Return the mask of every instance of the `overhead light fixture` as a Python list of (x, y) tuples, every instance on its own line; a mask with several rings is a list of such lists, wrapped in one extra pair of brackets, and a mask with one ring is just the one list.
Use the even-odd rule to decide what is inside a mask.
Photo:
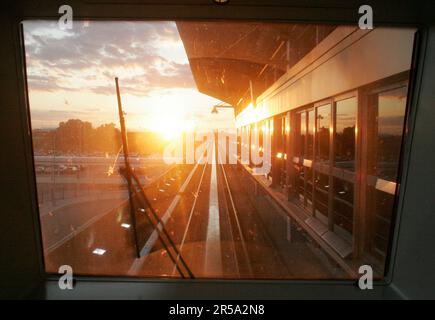
[(121, 226), (122, 227), (126, 229), (129, 229), (130, 228), (130, 224), (124, 223), (122, 223)]
[(106, 250), (101, 248), (97, 248), (93, 250), (93, 254), (100, 255), (100, 256), (105, 254)]
[(229, 0), (212, 0), (217, 4), (224, 4), (229, 2)]
[(212, 107), (212, 109), (211, 113), (213, 114), (217, 114), (218, 112), (218, 108), (234, 109), (234, 106), (230, 105), (221, 104), (217, 104)]

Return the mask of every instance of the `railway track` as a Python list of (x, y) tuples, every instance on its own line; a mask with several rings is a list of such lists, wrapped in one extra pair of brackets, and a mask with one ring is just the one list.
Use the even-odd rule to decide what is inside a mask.
[[(192, 269), (196, 277), (216, 277), (216, 274), (208, 274), (207, 264), (202, 262), (207, 260), (207, 237), (209, 214), (210, 200), (207, 196), (210, 190), (212, 182), (210, 175), (211, 168), (216, 165), (219, 197), (219, 215), (220, 223), (219, 238), (220, 242), (223, 268), (218, 277), (229, 278), (240, 278), (245, 279), (283, 277), (288, 276), (288, 271), (278, 249), (264, 227), (256, 211), (256, 205), (252, 197), (248, 195), (249, 191), (243, 188), (237, 178), (239, 174), (236, 170), (236, 166), (223, 164), (217, 151), (215, 163), (206, 163), (195, 173), (183, 198), (184, 204), (189, 204), (189, 208), (183, 207), (181, 211), (179, 206), (173, 213), (173, 220), (168, 222), (164, 225), (169, 231), (178, 250)], [(172, 266), (170, 276), (177, 276), (176, 266)], [(155, 251), (163, 249), (157, 245), (151, 251)], [(192, 247), (196, 245), (196, 252), (192, 254)]]
[[(243, 256), (239, 260), (241, 266), (245, 263), (249, 264), (245, 273), (241, 274), (241, 278), (284, 278), (288, 277), (290, 273), (287, 267), (287, 264), (280, 254), (280, 249), (277, 247), (273, 238), (269, 233), (258, 213), (258, 201), (260, 197), (251, 195), (253, 190), (249, 189), (247, 183), (241, 178), (240, 174), (237, 170), (237, 165), (221, 165), (225, 187), (230, 199), (232, 215), (232, 229), (235, 230), (235, 234), (241, 234), (242, 238), (235, 237), (235, 241), (240, 241), (242, 251), (238, 254)], [(269, 211), (274, 212), (274, 208), (270, 206)]]
[(249, 256), (244, 234), (238, 217), (239, 213), (236, 207), (234, 199), (235, 198), (230, 187), (224, 165), (223, 160), (219, 157), (218, 165), (220, 169), (220, 182), (222, 210), (221, 213), (226, 216), (227, 222), (227, 232), (230, 238), (229, 243), (234, 261), (235, 275), (239, 278), (249, 276), (247, 277), (252, 277), (253, 273), (251, 265), (251, 260)]
[[(185, 247), (186, 243), (194, 241), (195, 235), (199, 233), (195, 228), (195, 210), (201, 197), (200, 196), (207, 174), (207, 164), (200, 164), (200, 160), (191, 170), (178, 189), (167, 195), (168, 203), (165, 210), (156, 210), (161, 221), (157, 228), (166, 230), (171, 237), (171, 241), (175, 244), (177, 253), (175, 258), (176, 262), (165, 268), (165, 275), (170, 276), (178, 276), (176, 265), (182, 258), (184, 261)], [(127, 274), (133, 275), (140, 274), (147, 264), (148, 257), (159, 255), (162, 252), (166, 251), (158, 240), (157, 230), (153, 229), (141, 251), (142, 257), (134, 262)], [(193, 264), (194, 273), (199, 273), (195, 263), (189, 262), (189, 269)], [(159, 206), (159, 198), (154, 198), (153, 206)], [(164, 255), (163, 261), (167, 255)]]
[[(57, 261), (68, 262), (72, 259), (77, 262), (76, 267), (79, 273), (90, 274), (94, 272), (92, 268), (103, 261), (105, 274), (113, 274), (146, 277), (180, 277), (176, 265), (182, 258), (195, 278), (254, 279), (298, 278), (298, 271), (312, 264), (312, 260), (303, 261), (305, 254), (298, 265), (289, 270), (287, 256), (283, 259), (282, 254), (290, 251), (293, 259), (299, 259), (300, 253), (298, 247), (288, 243), (282, 236), (285, 225), (280, 221), (280, 235), (270, 224), (268, 218), (275, 218), (279, 215), (275, 207), (269, 203), (265, 197), (253, 195), (253, 188), (248, 182), (249, 178), (240, 173), (236, 165), (224, 164), (219, 160), (219, 152), (215, 152), (215, 158), (211, 163), (206, 161), (195, 165), (178, 165), (165, 173), (158, 181), (145, 187), (144, 190), (158, 218), (157, 223), (139, 224), (138, 232), (141, 238), (141, 258), (135, 258), (131, 229), (122, 229), (120, 224), (129, 223), (128, 205), (123, 210), (115, 209), (69, 240), (51, 253), (54, 258), (50, 265), (58, 265)], [(163, 227), (175, 251), (162, 245), (159, 240), (159, 231), (163, 231)], [(105, 256), (96, 258), (89, 248), (97, 246), (106, 250)], [(136, 214), (140, 216), (147, 207), (136, 204)], [(277, 246), (276, 238), (285, 241)]]

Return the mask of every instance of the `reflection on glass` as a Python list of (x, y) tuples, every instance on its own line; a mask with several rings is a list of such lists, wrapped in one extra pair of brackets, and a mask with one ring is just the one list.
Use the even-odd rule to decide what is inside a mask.
[(329, 182), (329, 178), (327, 175), (316, 172), (315, 175), (315, 181), (314, 179), (315, 187), (315, 213), (316, 215), (321, 214), (326, 217), (328, 216), (328, 204)]
[[(75, 29), (57, 33), (57, 21), (24, 21), (24, 30), (34, 158), (46, 271), (56, 273), (60, 265), (72, 265), (75, 274), (145, 277), (179, 277), (183, 275), (175, 269), (183, 259), (196, 278), (328, 279), (350, 277), (345, 271), (331, 266), (321, 249), (313, 250), (313, 243), (324, 241), (305, 231), (277, 206), (271, 205), (271, 194), (286, 189), (270, 184), (270, 173), (253, 178), (250, 169), (239, 164), (217, 164), (223, 150), (231, 151), (229, 147), (209, 144), (215, 151), (201, 153), (202, 132), (219, 139), (216, 133), (241, 127), (248, 137), (266, 131), (266, 139), (261, 135), (254, 143), (239, 138), (239, 151), (263, 154), (274, 150), (273, 158), (286, 165), (281, 172), (282, 182), (293, 181), (308, 215), (324, 216), (330, 231), (352, 233), (353, 189), (361, 188), (336, 179), (334, 185), (332, 175), (348, 176), (343, 170), (333, 170), (330, 123), (337, 121), (335, 162), (337, 166), (353, 170), (355, 155), (356, 99), (337, 102), (337, 119), (333, 119), (335, 104), (315, 108), (311, 105), (320, 99), (335, 99), (323, 90), (324, 84), (314, 81), (287, 79), (293, 67), (305, 67), (307, 52), (316, 52), (316, 47), (337, 26), (277, 23), (218, 21), (154, 21), (142, 22), (78, 21)], [(387, 92), (375, 97), (376, 118), (371, 122), (373, 150), (372, 174), (388, 177), (398, 155), (397, 129), (394, 118), (402, 115), (397, 107), (398, 94)], [(115, 76), (119, 76), (121, 95), (124, 107), (131, 167), (140, 182), (132, 190), (127, 188), (114, 81)], [(315, 160), (295, 163), (288, 180), (286, 174), (293, 157), (286, 157), (284, 127), (274, 120), (308, 103), (291, 121), (295, 126), (294, 155), (301, 160)], [(382, 193), (376, 199), (377, 207), (361, 213), (364, 219), (377, 212), (374, 230), (386, 238), (383, 210), (390, 205)], [(331, 79), (337, 76), (351, 77), (352, 69), (347, 67), (348, 75), (343, 75), (340, 63), (350, 63), (339, 56), (330, 57), (339, 68), (331, 70)], [(377, 234), (373, 245), (379, 252), (386, 249)], [(154, 212), (161, 222), (157, 228), (149, 217)], [(332, 92), (347, 90), (337, 82)], [(195, 155), (207, 163), (192, 163)], [(274, 179), (280, 166), (274, 161)], [(369, 237), (365, 229), (358, 239)], [(359, 64), (369, 63), (363, 55)], [(330, 165), (316, 167), (316, 162)], [(407, 30), (404, 39), (410, 39)], [(143, 252), (138, 260), (137, 251)]]
[(318, 162), (327, 163), (329, 162), (329, 137), (330, 129), (329, 131), (330, 123), (330, 114), (331, 108), (330, 104), (328, 104), (317, 108), (317, 121), (316, 144), (316, 159)]
[(303, 113), (299, 113), (295, 114), (299, 117), (299, 121), (297, 121), (299, 124), (299, 131), (296, 133), (300, 135), (296, 137), (297, 141), (296, 143), (297, 147), (297, 155), (303, 157), (305, 154), (305, 147), (306, 127), (306, 112), (301, 112)]
[[(404, 125), (404, 121), (406, 108), (407, 86), (383, 92), (375, 96), (374, 112), (376, 121), (374, 130), (372, 155), (371, 156), (373, 163), (371, 170), (373, 175), (381, 179), (393, 182), (397, 182), (398, 169)], [(372, 186), (369, 188), (370, 194), (370, 201), (369, 205), (373, 213), (371, 229), (371, 246), (372, 254), (381, 261), (385, 260), (387, 254), (392, 215), (394, 207), (395, 195), (379, 190)]]
[(389, 194), (375, 189), (371, 187), (372, 199), (374, 206), (374, 217), (372, 227), (372, 249), (373, 253), (377, 258), (381, 260), (385, 259), (388, 247), (388, 243), (390, 231), (394, 202), (394, 195)]
[(355, 97), (339, 101), (336, 104), (336, 115), (335, 138), (335, 148), (334, 150), (335, 166), (344, 169), (354, 171), (355, 169), (355, 133), (357, 109), (357, 99)]
[(304, 201), (305, 185), (304, 171), (304, 167), (299, 165), (295, 165), (296, 179), (296, 187), (299, 198), (302, 202)]
[(406, 103), (407, 91), (405, 86), (401, 88), (381, 93), (378, 96), (378, 126), (377, 130), (378, 134), (377, 139), (377, 164), (376, 168), (377, 176), (383, 179), (396, 182), (398, 165), (400, 153), (404, 122)]
[(312, 160), (313, 158), (313, 148), (315, 124), (314, 123), (314, 110), (310, 110), (308, 113), (308, 126), (307, 148), (307, 152), (305, 156), (306, 159), (308, 159)]
[(306, 179), (306, 205), (311, 205), (312, 203), (313, 182), (313, 172), (312, 168), (308, 167), (305, 167)]
[(334, 201), (333, 205), (334, 211), (334, 229), (338, 227), (343, 230), (349, 234), (353, 234), (353, 204), (354, 192), (353, 183), (348, 182), (334, 177)]
[(259, 132), (260, 132), (258, 137), (259, 139), (259, 156), (262, 157), (263, 157), (264, 153), (264, 147), (263, 134), (267, 133), (266, 132), (266, 125), (264, 121), (262, 122), (260, 122), (258, 127)]

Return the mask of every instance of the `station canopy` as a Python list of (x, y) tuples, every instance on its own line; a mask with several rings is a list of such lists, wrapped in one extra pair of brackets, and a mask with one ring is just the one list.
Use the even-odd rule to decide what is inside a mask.
[(221, 21), (205, 22), (197, 22), (183, 21), (176, 24), (185, 48), (196, 85), (199, 91), (234, 106), (236, 115), (260, 95), (290, 68), (310, 51), (329, 34), (336, 27), (327, 25), (318, 25), (278, 23), (236, 22)]

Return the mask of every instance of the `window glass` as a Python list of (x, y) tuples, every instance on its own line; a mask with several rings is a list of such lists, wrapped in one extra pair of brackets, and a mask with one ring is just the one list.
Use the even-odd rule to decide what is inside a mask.
[[(399, 88), (382, 92), (374, 96), (373, 110), (369, 110), (374, 114), (374, 123), (375, 129), (373, 130), (371, 155), (370, 158), (374, 164), (370, 172), (375, 175), (375, 186), (369, 186), (370, 195), (368, 205), (372, 212), (371, 237), (371, 243), (372, 254), (383, 263), (386, 258), (393, 211), (394, 209), (396, 185), (403, 133), (406, 108), (407, 88), (408, 87), (404, 86)], [(382, 188), (379, 186), (387, 186)]]
[(394, 90), (383, 92), (378, 95), (377, 142), (377, 150), (376, 154), (377, 164), (376, 168), (377, 176), (383, 179), (391, 181), (396, 181), (403, 131), (406, 104), (407, 92), (406, 87), (402, 87)]
[(348, 182), (338, 178), (334, 178), (334, 201), (333, 205), (334, 215), (334, 229), (338, 228), (350, 234), (354, 233), (353, 232), (353, 206), (354, 190), (353, 183)]
[(306, 204), (307, 206), (311, 206), (312, 205), (313, 187), (313, 171), (311, 167), (305, 167), (306, 188), (305, 192), (306, 198)]
[(323, 216), (328, 217), (328, 213), (329, 209), (328, 210), (329, 187), (329, 176), (327, 175), (316, 172), (315, 178), (314, 183), (315, 181), (315, 214), (322, 214)]
[(308, 119), (307, 136), (308, 134), (307, 141), (307, 149), (305, 157), (307, 159), (313, 160), (313, 147), (314, 137), (315, 125), (314, 121), (315, 119), (314, 110), (310, 110), (308, 113)]
[(298, 195), (299, 200), (303, 203), (304, 202), (305, 194), (305, 176), (304, 167), (300, 165), (296, 165), (296, 163), (294, 166), (296, 174), (296, 191)]
[(382, 261), (385, 260), (388, 247), (389, 236), (388, 236), (390, 232), (392, 216), (395, 197), (391, 194), (383, 192), (372, 187), (372, 199), (374, 206), (374, 215), (373, 223), (371, 227), (372, 237), (372, 245), (373, 253), (375, 257)]
[(331, 106), (332, 105), (328, 104), (317, 108), (317, 121), (316, 144), (316, 160), (320, 163), (329, 163), (329, 155), (330, 125), (330, 118)]
[[(406, 89), (388, 79), (377, 79), (373, 68), (385, 68), (396, 79), (406, 80), (403, 59), (412, 56), (412, 29), (394, 30), (379, 28), (372, 30), (394, 44), (390, 53), (384, 42), (372, 42), (376, 37), (358, 39), (338, 55), (332, 55), (326, 63), (329, 67), (310, 68), (309, 61), (319, 58), (319, 43), (326, 51), (335, 49), (338, 36), (350, 32), (347, 26), (263, 22), (258, 21), (75, 21), (72, 30), (60, 30), (57, 21), (23, 21), (25, 44), (26, 72), (35, 167), (35, 176), (46, 273), (57, 273), (61, 265), (71, 265), (75, 275), (144, 277), (239, 279), (351, 279), (359, 271), (348, 272), (351, 268), (373, 261), (382, 264), (386, 256), (391, 226), (405, 111)], [(355, 89), (362, 94), (373, 89), (358, 112), (356, 97), (334, 102), (339, 94)], [(356, 54), (353, 48), (367, 41), (376, 47), (366, 55)], [(367, 70), (367, 86), (357, 88), (360, 70)], [(368, 145), (356, 145), (355, 136), (358, 116), (358, 130)], [(375, 65), (377, 52), (385, 53), (392, 58)], [(368, 202), (355, 209), (359, 194)], [(291, 76), (302, 69), (307, 71), (303, 78)], [(364, 248), (360, 255), (353, 255), (353, 248)], [(327, 104), (313, 106), (318, 101), (331, 101)], [(361, 160), (356, 167), (356, 149)], [(253, 154), (263, 158), (253, 163)], [(289, 123), (282, 119), (290, 112)], [(351, 252), (343, 258), (340, 251)], [(244, 132), (243, 140), (235, 131)], [(119, 110), (118, 93), (123, 109)]]
[(336, 102), (336, 113), (335, 136), (334, 156), (335, 160), (335, 167), (353, 171), (355, 170), (355, 134), (357, 110), (357, 98), (351, 98), (349, 99), (343, 100)]
[(303, 157), (305, 153), (305, 147), (306, 127), (306, 115), (305, 111), (300, 113), (296, 113), (296, 117), (297, 117), (296, 121), (298, 128), (297, 126), (296, 135), (296, 143), (295, 141), (296, 147), (296, 155), (299, 156)]

